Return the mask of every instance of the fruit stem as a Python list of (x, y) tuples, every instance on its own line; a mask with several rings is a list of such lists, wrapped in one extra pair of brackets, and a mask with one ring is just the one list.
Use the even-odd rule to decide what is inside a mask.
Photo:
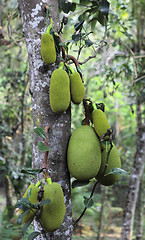
[(60, 62), (59, 67), (58, 69), (62, 69), (63, 71), (64, 63), (65, 62)]
[(52, 181), (50, 177), (46, 179), (47, 184), (52, 184)]
[(47, 28), (46, 32), (49, 33), (50, 33), (51, 30), (53, 25), (53, 21), (51, 17), (50, 19), (50, 23)]
[(84, 98), (83, 100), (83, 104), (85, 111), (85, 118), (84, 125), (90, 125), (90, 117), (89, 108), (86, 100)]
[(70, 72), (70, 74), (71, 74), (75, 73), (74, 69), (72, 67), (68, 67), (68, 68)]
[(35, 185), (37, 187), (39, 187), (41, 183), (39, 180)]
[(95, 103), (92, 103), (93, 110), (97, 109), (97, 107)]

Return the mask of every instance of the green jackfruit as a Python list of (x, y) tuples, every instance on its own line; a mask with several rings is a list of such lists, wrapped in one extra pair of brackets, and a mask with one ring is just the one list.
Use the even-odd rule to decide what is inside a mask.
[[(32, 188), (30, 198), (28, 199), (31, 203), (38, 204), (38, 196), (39, 188), (33, 184), (31, 184), (27, 189), (23, 197), (23, 198), (27, 198), (27, 194), (30, 188)], [(22, 223), (25, 223), (33, 219), (35, 215), (35, 214), (37, 211), (37, 209), (32, 209), (32, 210), (30, 209), (27, 214), (23, 217)], [(23, 213), (23, 211), (21, 210), (19, 210), (19, 214)]]
[[(111, 169), (117, 167), (117, 168), (121, 168), (121, 162), (119, 154), (117, 149), (115, 145), (113, 143), (113, 148), (111, 150), (110, 155), (109, 153), (108, 165), (107, 167), (104, 175), (110, 172)], [(103, 185), (108, 186), (112, 185), (119, 179), (120, 175), (118, 174), (114, 175), (116, 174), (110, 174), (106, 176), (104, 176), (102, 177), (99, 182)], [(99, 179), (100, 177), (103, 173), (105, 168), (105, 164), (107, 159), (107, 154), (106, 149), (104, 149), (101, 155), (101, 166), (99, 172), (96, 177), (96, 179), (100, 180)], [(110, 146), (109, 147), (110, 149)]]
[(49, 203), (44, 205), (40, 216), (41, 223), (44, 229), (48, 232), (52, 232), (59, 228), (62, 225), (66, 209), (64, 201), (64, 198), (63, 191), (60, 185), (59, 184), (54, 182), (55, 183), (45, 185), (44, 187), (43, 200), (48, 199), (52, 202)]
[(53, 71), (50, 82), (50, 96), (49, 94), (50, 100), (50, 104), (51, 108), (54, 112), (59, 113), (66, 111), (69, 106), (70, 102), (70, 82), (69, 77), (66, 71), (62, 69), (57, 69)]
[(75, 72), (70, 75), (71, 93), (71, 98), (72, 102), (76, 104), (80, 104), (82, 101), (85, 95), (85, 90), (84, 85), (81, 78), (79, 73), (77, 72)]
[(82, 181), (86, 181), (96, 176), (96, 174), (99, 170), (101, 163), (101, 154), (100, 143), (96, 134), (93, 128), (87, 125), (83, 125), (81, 126), (75, 130), (70, 138), (67, 153), (68, 168), (72, 176), (78, 180)]
[(49, 64), (53, 64), (56, 60), (56, 52), (55, 45), (53, 37), (50, 33), (46, 32), (42, 35), (41, 40), (41, 55), (44, 62), (49, 65)]
[(111, 128), (109, 124), (105, 114), (102, 110), (98, 109), (94, 109), (96, 110), (93, 110), (92, 114), (92, 118), (95, 130), (99, 137), (103, 137), (101, 136), (107, 132), (108, 131), (106, 130)]

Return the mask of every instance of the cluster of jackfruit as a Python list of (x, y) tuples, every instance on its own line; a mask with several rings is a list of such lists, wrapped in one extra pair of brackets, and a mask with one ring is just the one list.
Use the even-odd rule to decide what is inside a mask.
[[(72, 134), (70, 138), (68, 146), (67, 155), (68, 168), (72, 176), (78, 180), (82, 181), (86, 181), (91, 179), (95, 177), (102, 185), (108, 186), (113, 184), (119, 179), (120, 175), (118, 174), (109, 174), (110, 170), (114, 168), (121, 168), (121, 162), (120, 157), (118, 151), (116, 147), (113, 142), (113, 146), (110, 150), (111, 144), (107, 147), (102, 148), (101, 139), (110, 127), (106, 116), (103, 111), (99, 109), (95, 109), (92, 113), (92, 116), (94, 127), (89, 126), (87, 125), (83, 125), (76, 129)], [(106, 141), (110, 137), (106, 135), (104, 138)], [(108, 152), (110, 148), (109, 158), (108, 156)], [(107, 167), (106, 165), (107, 162)]]
[[(49, 179), (49, 184), (44, 185), (43, 188), (43, 193), (41, 201), (47, 200), (47, 199), (51, 200), (48, 203), (44, 204), (40, 211), (39, 220), (44, 229), (48, 232), (52, 232), (58, 229), (62, 225), (65, 214), (66, 209), (64, 201), (64, 197), (62, 188), (61, 187), (58, 183), (54, 182), (52, 183), (50, 177)], [(40, 203), (38, 199), (38, 197), (40, 189), (38, 185), (31, 184), (26, 191), (23, 197), (27, 199), (27, 195), (30, 188), (31, 190), (31, 194), (28, 200), (29, 200), (31, 204), (38, 204)], [(39, 208), (30, 208), (30, 209), (27, 213), (23, 218), (22, 223), (26, 223), (31, 220), (33, 220)], [(19, 210), (19, 214), (21, 214), (25, 211)]]
[(83, 99), (85, 94), (85, 90), (84, 85), (81, 78), (79, 73), (77, 72), (75, 72), (69, 76), (67, 72), (61, 68), (54, 70), (51, 76), (50, 83), (50, 95), (49, 93), (50, 103), (51, 109), (56, 113), (61, 113), (67, 110), (70, 104), (71, 99), (72, 101), (72, 102), (76, 104), (80, 104), (81, 103)]

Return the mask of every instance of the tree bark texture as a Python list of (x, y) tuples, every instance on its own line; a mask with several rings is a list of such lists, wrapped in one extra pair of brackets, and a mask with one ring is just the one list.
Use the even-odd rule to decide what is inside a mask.
[[(25, 37), (29, 60), (29, 70), (30, 90), (32, 101), (32, 107), (34, 128), (38, 119), (40, 120), (41, 127), (50, 126), (50, 129), (48, 135), (49, 137), (48, 142), (51, 149), (48, 156), (48, 168), (51, 172), (52, 181), (58, 182), (62, 187), (64, 192), (66, 208), (66, 212), (65, 216), (64, 221), (60, 229), (50, 234), (47, 234), (47, 239), (56, 240), (72, 239), (72, 220), (71, 203), (70, 180), (66, 162), (66, 153), (68, 141), (71, 133), (71, 121), (70, 108), (65, 112), (61, 114), (57, 114), (53, 113), (50, 107), (49, 98), (49, 90), (50, 78), (52, 73), (54, 69), (58, 68), (59, 58), (57, 58), (57, 62), (55, 64), (48, 66), (42, 61), (40, 52), (41, 48), (41, 36), (46, 30), (46, 3), (49, 8), (51, 16), (53, 20), (53, 27), (56, 32), (59, 28), (59, 17), (58, 0), (41, 1), (35, 0), (30, 1), (28, 0), (19, 0), (19, 6), (21, 13), (23, 26), (23, 30)], [(37, 147), (37, 143), (41, 140), (35, 133), (34, 135), (32, 164), (33, 168), (42, 168), (44, 155), (44, 152), (40, 152)], [(36, 231), (41, 229), (35, 220), (34, 226)], [(37, 237), (37, 240), (44, 239), (46, 238), (42, 235)]]
[(137, 100), (137, 138), (138, 136), (137, 144), (137, 148), (135, 156), (134, 161), (133, 167), (130, 179), (129, 186), (126, 199), (126, 203), (124, 211), (123, 224), (122, 231), (121, 240), (132, 240), (133, 230), (134, 217), (137, 199), (140, 185), (141, 179), (143, 175), (144, 167), (145, 145), (145, 126), (143, 122), (142, 123), (142, 118), (140, 101), (140, 97), (138, 95)]
[(143, 196), (144, 190), (143, 185), (143, 181), (141, 181), (139, 190), (137, 202), (136, 209), (136, 240), (142, 240), (143, 238)]

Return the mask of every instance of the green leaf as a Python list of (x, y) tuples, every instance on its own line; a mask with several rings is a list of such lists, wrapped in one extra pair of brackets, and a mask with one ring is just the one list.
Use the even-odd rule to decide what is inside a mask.
[(35, 175), (40, 173), (44, 170), (42, 169), (34, 169), (28, 168), (30, 169), (23, 169), (22, 168), (21, 173), (32, 175)]
[(50, 148), (43, 143), (42, 142), (38, 142), (37, 146), (39, 151), (50, 151), (52, 149)]
[(100, 11), (102, 14), (107, 16), (109, 12), (110, 3), (106, 0), (102, 0), (100, 3)]
[(45, 139), (47, 138), (45, 131), (42, 127), (36, 127), (35, 129), (34, 127), (34, 132), (39, 136)]
[(77, 71), (81, 74), (79, 75), (83, 75), (83, 73), (80, 67), (81, 66), (77, 66)]
[(19, 224), (21, 224), (24, 217), (29, 211), (30, 210), (27, 210), (25, 211), (19, 215), (17, 222)]
[(27, 199), (29, 199), (31, 195), (32, 188), (30, 188), (27, 193)]
[(42, 201), (41, 201), (39, 205), (41, 207), (45, 205), (50, 203), (52, 201), (50, 199), (46, 199)]
[(85, 40), (85, 43), (86, 47), (89, 47), (93, 45), (94, 43), (93, 42), (89, 40)]
[(84, 204), (86, 208), (91, 208), (93, 206), (94, 202), (92, 199), (93, 198), (89, 198), (85, 196), (84, 197)]
[(76, 7), (76, 3), (67, 2), (64, 0), (59, 0), (59, 6), (62, 10), (63, 12), (67, 14), (71, 11), (75, 11)]
[(36, 238), (37, 236), (41, 234), (41, 232), (35, 231), (36, 232), (32, 232), (28, 237), (28, 240), (32, 240)]
[(107, 176), (111, 174), (118, 175), (118, 174), (121, 175), (129, 175), (131, 174), (126, 171), (120, 168), (114, 167), (116, 168), (112, 168), (109, 172), (110, 173), (108, 173), (103, 176)]
[(82, 29), (82, 25), (83, 27), (84, 20), (80, 20), (79, 22), (74, 25), (75, 31), (79, 31), (77, 30)]
[(89, 184), (90, 181), (82, 181), (76, 180), (72, 182), (72, 187), (73, 189), (77, 187), (81, 187), (86, 185)]
[(15, 205), (15, 208), (18, 208), (22, 210), (23, 211), (25, 211), (31, 208), (30, 205), (31, 204), (29, 200), (26, 198), (21, 198), (20, 201), (19, 199)]
[(25, 233), (27, 229), (30, 225), (32, 223), (33, 219), (25, 223), (21, 231), (22, 235), (24, 235), (24, 233)]

